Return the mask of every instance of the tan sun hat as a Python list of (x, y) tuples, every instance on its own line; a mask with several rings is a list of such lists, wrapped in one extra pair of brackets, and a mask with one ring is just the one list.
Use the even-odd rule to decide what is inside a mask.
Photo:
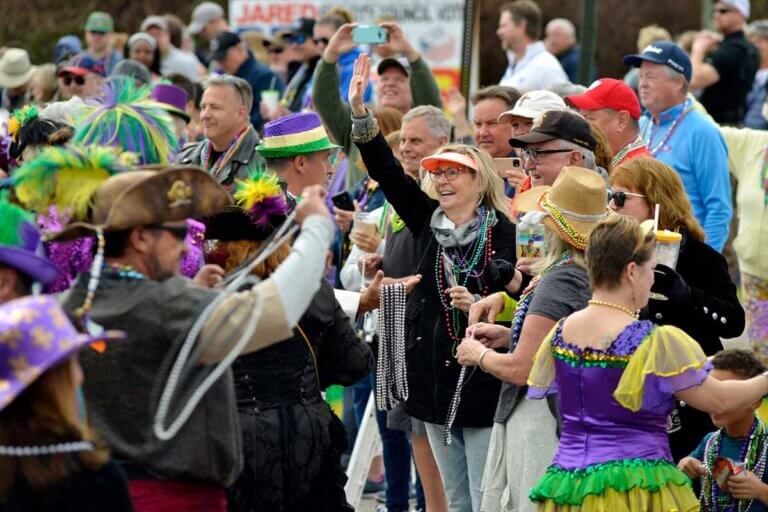
[(35, 71), (36, 67), (32, 66), (28, 52), (26, 50), (18, 48), (8, 48), (0, 59), (0, 87), (5, 88), (14, 88), (22, 86), (30, 81)]
[(516, 199), (516, 209), (520, 212), (539, 211), (545, 213), (544, 223), (550, 229), (554, 230), (563, 241), (579, 249), (584, 250), (590, 233), (598, 223), (612, 213), (607, 204), (607, 190), (605, 180), (595, 171), (573, 166), (564, 167), (553, 185), (535, 187), (520, 194)]

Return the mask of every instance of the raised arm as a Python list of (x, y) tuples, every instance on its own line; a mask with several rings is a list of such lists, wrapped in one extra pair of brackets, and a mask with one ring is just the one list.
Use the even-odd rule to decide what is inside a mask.
[(387, 29), (389, 34), (388, 42), (383, 46), (392, 53), (404, 55), (410, 64), (410, 85), (412, 94), (413, 106), (431, 105), (442, 109), (442, 101), (440, 91), (434, 75), (428, 65), (406, 37), (402, 29), (396, 22), (385, 22), (380, 25)]
[(349, 154), (352, 145), (351, 136), (352, 125), (350, 108), (342, 99), (340, 91), (340, 78), (337, 66), (339, 56), (355, 47), (351, 35), (355, 24), (345, 24), (333, 35), (316, 66), (313, 82), (313, 102), (316, 109), (334, 140), (343, 147), (344, 153)]
[(372, 115), (363, 105), (363, 96), (370, 74), (370, 58), (362, 53), (355, 63), (354, 73), (349, 90), (349, 102), (352, 112), (353, 129), (352, 138), (358, 148), (370, 176), (379, 183), (387, 199), (414, 235), (418, 234), (428, 222), (437, 203), (429, 198), (421, 189), (416, 181), (406, 175), (401, 165), (395, 158), (390, 147), (379, 131), (378, 125)]
[(299, 207), (307, 211), (319, 210), (307, 216), (302, 225), (301, 233), (293, 245), (291, 253), (288, 257), (269, 278), (248, 291), (233, 294), (218, 306), (203, 327), (200, 338), (206, 343), (198, 360), (204, 364), (212, 364), (224, 358), (238, 339), (254, 311), (257, 302), (261, 303), (261, 311), (256, 330), (242, 353), (255, 352), (292, 336), (292, 330), (308, 307), (313, 297), (319, 288), (325, 268), (326, 252), (336, 232), (318, 191), (316, 198), (306, 195)]

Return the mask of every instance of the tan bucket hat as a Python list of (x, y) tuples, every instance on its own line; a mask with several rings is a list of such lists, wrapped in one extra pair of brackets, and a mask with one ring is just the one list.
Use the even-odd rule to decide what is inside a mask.
[(29, 55), (26, 50), (18, 48), (8, 48), (0, 59), (0, 87), (7, 88), (14, 88), (22, 86), (30, 81), (36, 69), (31, 63)]
[(612, 213), (607, 204), (607, 189), (605, 180), (595, 171), (579, 167), (569, 166), (563, 169), (552, 186), (538, 186), (522, 193), (516, 198), (516, 209), (520, 212), (539, 211), (545, 213), (544, 223), (549, 228), (557, 232), (561, 239), (570, 245), (582, 250), (586, 248), (587, 239), (593, 228), (602, 220)]

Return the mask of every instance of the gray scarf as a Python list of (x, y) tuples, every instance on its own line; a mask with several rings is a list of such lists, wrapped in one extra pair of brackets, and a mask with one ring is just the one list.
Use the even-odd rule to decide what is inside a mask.
[(436, 208), (432, 215), (430, 222), (430, 227), (438, 244), (444, 248), (453, 248), (466, 246), (473, 242), (479, 233), (480, 222), (483, 214), (483, 210), (487, 211), (490, 216), (489, 223), (492, 228), (495, 225), (497, 220), (494, 210), (481, 206), (476, 211), (476, 215), (472, 220), (457, 227), (447, 216), (442, 208)]

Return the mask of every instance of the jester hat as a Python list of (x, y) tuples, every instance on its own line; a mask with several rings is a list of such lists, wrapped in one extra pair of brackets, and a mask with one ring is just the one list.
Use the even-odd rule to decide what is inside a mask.
[(178, 148), (178, 140), (175, 134), (173, 122), (164, 104), (150, 98), (151, 89), (147, 85), (137, 87), (134, 80), (129, 77), (113, 77), (105, 85), (105, 95), (96, 102), (85, 106), (77, 120), (77, 127), (73, 141), (78, 144), (87, 145), (96, 144), (117, 147), (124, 151), (138, 154), (138, 164), (169, 164), (173, 154)]

